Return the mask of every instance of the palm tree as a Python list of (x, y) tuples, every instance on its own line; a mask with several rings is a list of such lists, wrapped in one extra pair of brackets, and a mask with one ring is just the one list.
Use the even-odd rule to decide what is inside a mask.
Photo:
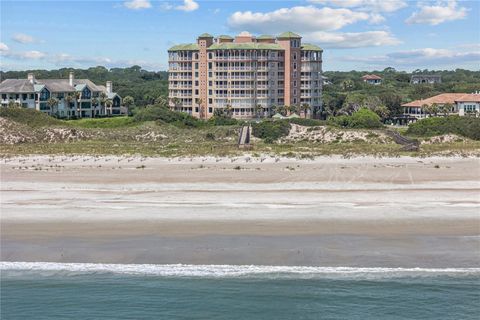
[(434, 103), (431, 105), (432, 111), (432, 113), (435, 115), (433, 116), (437, 116), (439, 111), (439, 107), (438, 104)]
[[(70, 116), (70, 105), (74, 98), (71, 94), (67, 94), (64, 98), (64, 105), (68, 111), (68, 114), (66, 115)], [(66, 102), (66, 106), (65, 104)]]
[(227, 104), (225, 108), (225, 109), (227, 116), (228, 117), (232, 117), (233, 109), (233, 107), (229, 104)]
[(105, 107), (108, 108), (109, 108), (109, 115), (113, 115), (112, 114), (113, 109), (112, 111), (113, 102), (112, 99), (106, 99), (105, 103)]
[(289, 111), (290, 115), (291, 114), (297, 113), (297, 109), (298, 109), (296, 105), (291, 105)]
[(130, 96), (125, 96), (127, 97), (123, 98), (123, 105), (127, 108), (128, 108), (132, 105), (134, 104), (134, 98)]
[(263, 115), (263, 106), (260, 104), (256, 104), (255, 109), (255, 113), (257, 117), (261, 117), (259, 116)]
[(77, 91), (73, 93), (73, 97), (75, 102), (75, 108), (79, 117), (81, 117), (81, 113), (79, 104), (81, 96), (81, 92)]
[(108, 96), (105, 92), (101, 92), (99, 98), (100, 96), (100, 102), (103, 108), (103, 114), (106, 115), (107, 113), (106, 106), (106, 102), (108, 98)]
[(305, 103), (300, 106), (300, 110), (304, 113), (304, 118), (307, 118), (308, 111), (310, 110), (310, 105), (306, 103)]
[(59, 100), (55, 98), (49, 98), (46, 103), (51, 109), (52, 110), (52, 114), (55, 114), (58, 118), (58, 108)]
[(11, 100), (10, 100), (8, 104), (8, 107), (11, 108), (16, 108), (20, 107), (20, 104), (18, 102)]
[(453, 105), (451, 103), (447, 103), (441, 106), (440, 107), (440, 112), (443, 113), (444, 116), (448, 116), (449, 113), (452, 112)]
[(269, 109), (269, 115), (270, 117), (274, 115), (276, 111), (277, 107), (276, 105), (272, 105)]
[(283, 108), (283, 110), (284, 114), (282, 115), (286, 116), (290, 114), (291, 110), (291, 106), (287, 105), (286, 104)]
[(98, 105), (99, 102), (97, 98), (95, 97), (93, 98), (92, 98), (91, 102), (93, 107), (92, 114), (92, 119), (95, 115), (95, 111), (97, 110), (95, 110)]
[(206, 113), (202, 105), (203, 101), (201, 98), (196, 98), (196, 100), (195, 101), (199, 108), (200, 118), (200, 119), (205, 118), (206, 118)]
[(175, 97), (171, 99), (171, 103), (172, 102), (174, 106), (174, 110), (177, 110), (178, 106), (180, 105), (181, 101), (179, 98)]
[(167, 104), (168, 100), (163, 96), (158, 96), (155, 100), (155, 104), (160, 104), (158, 105), (165, 106)]

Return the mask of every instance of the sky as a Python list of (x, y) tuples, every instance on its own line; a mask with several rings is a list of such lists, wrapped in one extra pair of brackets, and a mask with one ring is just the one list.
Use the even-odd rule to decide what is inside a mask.
[(100, 65), (110, 68), (139, 65), (148, 70), (168, 70), (168, 48), (176, 44), (195, 42), (198, 35), (207, 32), (213, 35), (228, 34), (233, 36), (243, 31), (256, 35), (265, 34), (277, 35), (285, 31), (292, 31), (302, 35), (302, 42), (316, 44), (324, 49), (323, 71), (381, 70), (387, 67), (408, 71), (419, 69), (451, 70), (458, 68), (480, 70), (480, 0), (463, 1), (457, 0), (341, 0), (257, 1), (173, 0), (165, 1), (143, 0), (111, 1), (72, 1), (66, 0), (46, 1), (0, 0), (0, 69), (4, 71), (35, 69), (56, 69), (64, 67), (85, 68)]

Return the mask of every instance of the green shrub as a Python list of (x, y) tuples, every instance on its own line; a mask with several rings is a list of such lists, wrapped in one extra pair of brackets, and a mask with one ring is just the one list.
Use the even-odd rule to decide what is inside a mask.
[(289, 123), (297, 124), (298, 125), (314, 127), (317, 126), (322, 126), (326, 124), (326, 121), (322, 120), (314, 119), (296, 118), (290, 118), (292, 119), (288, 119)]
[(208, 120), (208, 123), (213, 125), (216, 126), (236, 125), (238, 124), (238, 121), (236, 119), (224, 116), (214, 115), (216, 116), (214, 116)]
[(345, 115), (329, 118), (327, 122), (332, 125), (348, 128), (365, 128), (370, 129), (379, 128), (383, 126), (378, 115), (374, 112), (369, 109), (365, 108), (361, 108), (361, 109), (355, 112), (350, 116)]
[(446, 134), (450, 133), (464, 136), (476, 140), (480, 140), (480, 118), (453, 116), (446, 117), (432, 117), (420, 120), (414, 123), (410, 124), (406, 133), (409, 134), (421, 136), (428, 136)]
[(10, 120), (28, 125), (32, 127), (39, 127), (55, 125), (60, 125), (65, 124), (65, 122), (57, 119), (37, 110), (33, 109), (21, 108), (0, 108), (0, 117), (6, 118)]
[(138, 122), (149, 121), (159, 121), (167, 123), (172, 124), (179, 127), (200, 127), (203, 123), (199, 120), (186, 113), (179, 112), (173, 111), (164, 106), (156, 105), (150, 105), (144, 108), (139, 108), (135, 109), (133, 119)]
[(289, 134), (290, 127), (290, 123), (285, 120), (277, 120), (275, 121), (264, 121), (257, 123), (252, 123), (252, 132), (253, 136), (263, 139), (267, 143), (272, 143), (276, 140)]
[(213, 140), (211, 141), (215, 140), (215, 136), (214, 133), (210, 132), (208, 132), (207, 134), (206, 132), (205, 138), (208, 140)]

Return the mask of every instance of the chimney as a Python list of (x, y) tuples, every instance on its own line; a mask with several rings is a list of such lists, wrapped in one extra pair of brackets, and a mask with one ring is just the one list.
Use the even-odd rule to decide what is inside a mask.
[(30, 83), (34, 84), (35, 82), (35, 77), (33, 73), (28, 73), (27, 79), (28, 79)]
[(112, 93), (112, 81), (107, 81), (106, 84), (106, 92), (108, 93)]
[(70, 72), (69, 75), (69, 84), (70, 86), (74, 86), (74, 72)]

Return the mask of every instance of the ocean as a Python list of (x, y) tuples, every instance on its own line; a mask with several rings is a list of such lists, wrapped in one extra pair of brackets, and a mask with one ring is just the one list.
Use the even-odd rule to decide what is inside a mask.
[(480, 314), (480, 268), (450, 268), (444, 269), (400, 268), (284, 267), (260, 266), (175, 265), (131, 265), (109, 264), (0, 262), (1, 278), (1, 319), (276, 319), (478, 319)]

